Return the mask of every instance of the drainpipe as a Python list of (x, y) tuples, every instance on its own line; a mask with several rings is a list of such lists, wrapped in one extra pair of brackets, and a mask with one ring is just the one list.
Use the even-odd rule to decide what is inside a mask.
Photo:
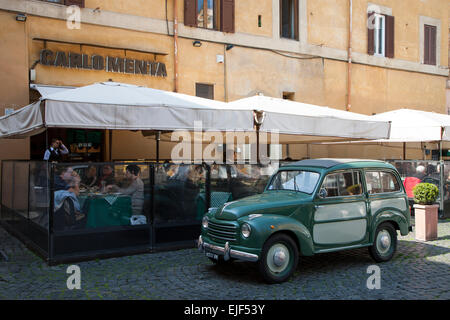
[(177, 0), (174, 0), (174, 9), (173, 7), (174, 13), (174, 20), (173, 27), (174, 33), (173, 31), (174, 39), (174, 92), (178, 92), (178, 5)]
[(347, 105), (346, 109), (347, 111), (351, 111), (351, 91), (352, 71), (352, 0), (349, 0), (349, 29), (348, 50), (348, 84), (347, 101)]

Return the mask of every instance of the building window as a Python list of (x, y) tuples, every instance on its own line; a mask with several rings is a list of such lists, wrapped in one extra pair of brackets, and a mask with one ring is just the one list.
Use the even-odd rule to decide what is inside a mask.
[(214, 100), (214, 86), (210, 84), (208, 84), (196, 83), (196, 96), (199, 97), (210, 99)]
[(225, 32), (234, 32), (234, 23), (235, 19), (234, 8), (235, 7), (234, 0), (184, 0), (184, 24), (187, 26), (203, 28), (214, 30), (219, 30)]
[(280, 32), (282, 38), (287, 38), (296, 40), (300, 39), (298, 37), (299, 33), (298, 31), (299, 27), (298, 18), (299, 17), (298, 12), (299, 11), (298, 0), (280, 0)]
[(385, 16), (377, 14), (374, 17), (374, 55), (381, 56), (385, 57)]
[(285, 100), (289, 100), (294, 101), (295, 93), (293, 92), (283, 92), (283, 99)]
[(85, 0), (42, 0), (40, 1), (56, 3), (61, 4), (68, 6), (75, 5), (79, 6), (80, 8), (84, 8), (85, 6)]
[(437, 63), (436, 55), (437, 39), (437, 27), (432, 25), (429, 25), (425, 24), (424, 27), (424, 64), (432, 65), (436, 65)]
[(394, 43), (395, 31), (394, 29), (395, 25), (393, 16), (371, 12), (370, 11), (368, 18), (368, 54), (371, 55), (383, 57), (394, 58)]
[[(218, 11), (217, 0), (197, 0), (197, 26), (209, 29), (217, 29)], [(205, 14), (206, 11), (206, 16)]]

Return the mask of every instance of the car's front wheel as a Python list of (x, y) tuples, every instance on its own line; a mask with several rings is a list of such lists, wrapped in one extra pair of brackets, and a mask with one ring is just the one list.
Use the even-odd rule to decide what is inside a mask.
[(286, 281), (294, 272), (298, 264), (298, 249), (296, 244), (292, 238), (285, 234), (276, 234), (268, 239), (264, 245), (260, 259), (258, 263), (260, 272), (265, 280), (269, 283), (280, 283)]
[(384, 262), (388, 261), (392, 258), (395, 253), (397, 245), (397, 233), (395, 229), (391, 223), (383, 223), (378, 226), (376, 231), (373, 245), (369, 247), (369, 252), (372, 258), (377, 262)]

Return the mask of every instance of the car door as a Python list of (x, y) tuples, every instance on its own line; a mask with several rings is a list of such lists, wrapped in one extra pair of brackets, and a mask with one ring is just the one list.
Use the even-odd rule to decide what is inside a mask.
[(365, 173), (365, 179), (367, 187), (367, 192), (369, 196), (369, 207), (370, 223), (375, 219), (377, 215), (387, 210), (398, 212), (408, 217), (408, 204), (404, 194), (401, 181), (392, 171), (386, 170), (367, 170)]
[(345, 170), (347, 171), (333, 172), (325, 177), (314, 201), (315, 202), (313, 220), (313, 240), (317, 251), (342, 247), (359, 244), (367, 241), (368, 237), (367, 226), (368, 226), (367, 205), (367, 197), (364, 191), (362, 175), (362, 171), (358, 170)]

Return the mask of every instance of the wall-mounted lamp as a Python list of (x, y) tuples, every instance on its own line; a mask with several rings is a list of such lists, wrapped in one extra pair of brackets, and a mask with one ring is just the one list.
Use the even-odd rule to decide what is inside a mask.
[(201, 47), (202, 45), (202, 43), (200, 41), (196, 40), (197, 41), (193, 41), (193, 46), (196, 47)]
[(230, 50), (235, 46), (232, 44), (228, 44), (226, 47), (226, 51)]
[(27, 18), (26, 14), (24, 14), (20, 13), (16, 15), (16, 21), (23, 22), (24, 22), (28, 19)]

